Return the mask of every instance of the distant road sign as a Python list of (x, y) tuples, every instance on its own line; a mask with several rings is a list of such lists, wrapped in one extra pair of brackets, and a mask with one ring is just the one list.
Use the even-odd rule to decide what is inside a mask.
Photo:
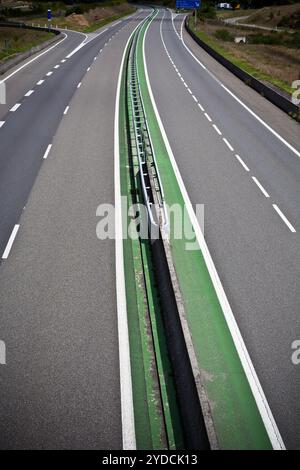
[(176, 0), (176, 8), (179, 9), (193, 9), (200, 8), (201, 2), (201, 0)]
[(47, 16), (48, 20), (51, 20), (52, 18), (52, 13), (51, 9), (48, 9), (47, 12)]

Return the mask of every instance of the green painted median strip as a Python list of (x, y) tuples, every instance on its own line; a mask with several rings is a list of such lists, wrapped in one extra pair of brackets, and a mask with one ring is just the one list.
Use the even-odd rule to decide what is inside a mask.
[[(270, 449), (271, 445), (266, 431), (225, 319), (200, 249), (192, 251), (187, 251), (185, 245), (188, 241), (183, 235), (182, 239), (174, 239), (174, 225), (171, 221), (170, 232), (170, 239), (172, 255), (178, 278), (198, 363), (204, 378), (204, 386), (210, 403), (214, 424), (221, 449)], [(184, 209), (184, 201), (157, 122), (147, 86), (143, 61), (143, 50), (142, 45), (147, 25), (144, 24), (138, 41), (137, 52), (138, 70), (141, 89), (147, 116), (148, 124), (155, 150), (158, 167), (164, 191), (166, 203), (170, 206), (177, 203)]]
[[(149, 242), (127, 237), (123, 242), (126, 295), (130, 348), (135, 424), (137, 449), (179, 449), (184, 447), (173, 379), (164, 337), (164, 333), (152, 266)], [(131, 154), (131, 150), (128, 138), (128, 130), (132, 131), (130, 124), (131, 108), (126, 99), (126, 93), (128, 85), (126, 74), (126, 60), (121, 83), (120, 103), (119, 132), (121, 190), (122, 196), (126, 197), (128, 206), (142, 202), (141, 190), (139, 180), (136, 156)], [(127, 227), (134, 224), (127, 214)], [(126, 116), (129, 112), (129, 122)]]

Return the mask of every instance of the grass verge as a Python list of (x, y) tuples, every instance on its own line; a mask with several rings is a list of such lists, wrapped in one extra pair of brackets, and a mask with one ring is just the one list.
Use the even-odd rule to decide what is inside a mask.
[[(294, 90), (291, 86), (291, 82), (287, 82), (276, 76), (275, 69), (274, 74), (266, 73), (262, 69), (268, 65), (263, 62), (262, 56), (257, 55), (258, 46), (254, 46), (253, 56), (250, 50), (248, 54), (248, 61), (246, 58), (247, 52), (246, 48), (250, 47), (246, 45), (242, 46), (240, 45), (236, 45), (237, 52), (235, 53), (229, 44), (223, 41), (219, 41), (212, 35), (202, 30), (199, 30), (199, 27), (195, 28), (193, 19), (189, 17), (189, 27), (199, 38), (224, 57), (243, 70), (251, 75), (255, 78), (264, 82), (267, 82), (290, 95)], [(261, 68), (258, 66), (254, 66), (251, 62), (252, 58), (257, 63), (261, 62)], [(237, 56), (242, 53), (243, 58)], [(298, 78), (296, 75), (295, 80)]]

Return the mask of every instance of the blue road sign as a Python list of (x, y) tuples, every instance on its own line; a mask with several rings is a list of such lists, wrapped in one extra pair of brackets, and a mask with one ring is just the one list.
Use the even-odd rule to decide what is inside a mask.
[(48, 20), (51, 20), (52, 18), (52, 13), (51, 9), (48, 9), (47, 12), (47, 16)]
[(193, 9), (200, 8), (201, 4), (201, 0), (176, 0), (176, 8), (179, 9)]

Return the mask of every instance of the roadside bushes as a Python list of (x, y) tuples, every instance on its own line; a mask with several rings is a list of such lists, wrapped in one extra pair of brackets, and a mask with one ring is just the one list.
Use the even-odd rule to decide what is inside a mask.
[(282, 45), (283, 41), (283, 37), (280, 33), (266, 34), (258, 33), (254, 33), (256, 34), (249, 34), (247, 37), (249, 43), (254, 44), (277, 45)]
[(275, 32), (270, 34), (263, 34), (259, 33), (255, 34), (249, 34), (247, 37), (248, 42), (252, 44), (277, 45), (291, 48), (300, 48), (300, 32), (290, 33), (292, 34), (277, 33)]
[(67, 9), (67, 10), (65, 14), (66, 17), (74, 13), (77, 14), (82, 14), (84, 13), (84, 9), (81, 5), (77, 5), (75, 6)]
[(46, 14), (48, 8), (44, 5), (39, 3), (35, 3), (30, 9), (26, 9), (3, 8), (1, 11), (1, 15), (2, 15), (7, 18), (14, 18), (30, 16), (35, 16)]
[(214, 34), (217, 39), (223, 41), (229, 42), (233, 42), (234, 38), (232, 34), (226, 29), (217, 29)]
[(210, 4), (203, 2), (201, 8), (199, 11), (199, 17), (202, 19), (215, 19), (216, 17), (216, 11), (214, 7)]

